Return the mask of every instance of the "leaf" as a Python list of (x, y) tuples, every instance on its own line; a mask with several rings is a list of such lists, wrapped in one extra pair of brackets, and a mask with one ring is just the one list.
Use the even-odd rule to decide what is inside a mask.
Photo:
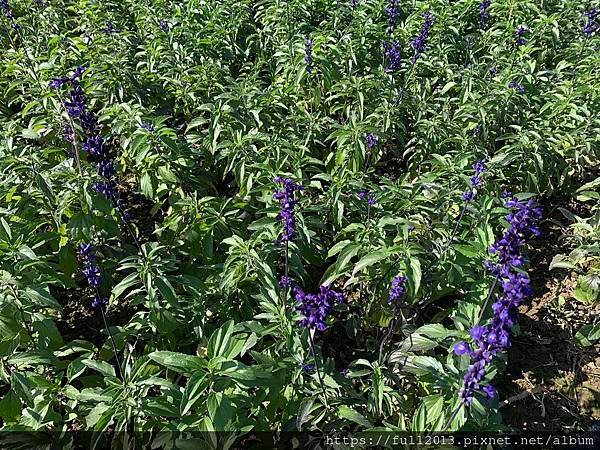
[(579, 346), (586, 347), (593, 345), (596, 341), (600, 340), (600, 323), (594, 324), (586, 324), (578, 331), (574, 337), (575, 341)]
[(184, 390), (181, 401), (180, 408), (180, 415), (184, 416), (203, 395), (205, 390), (210, 385), (210, 380), (206, 380), (206, 373), (202, 372), (197, 372), (191, 376)]
[(34, 286), (32, 287), (27, 287), (24, 292), (25, 297), (26, 297), (38, 305), (43, 306), (49, 307), (59, 311), (63, 309), (61, 306), (47, 290), (40, 286)]
[(117, 299), (129, 288), (141, 282), (139, 278), (139, 273), (135, 272), (128, 275), (115, 286), (112, 291), (112, 297), (113, 301)]
[(365, 427), (370, 428), (373, 426), (365, 417), (356, 411), (345, 405), (341, 405), (338, 409), (338, 413), (341, 418), (349, 420)]
[(199, 357), (175, 352), (167, 351), (154, 351), (148, 355), (149, 358), (158, 363), (176, 372), (191, 375), (200, 370), (204, 371), (207, 366), (206, 359)]
[(353, 276), (364, 268), (369, 267), (383, 259), (387, 258), (390, 254), (388, 249), (382, 249), (371, 253), (367, 255), (360, 259), (353, 270), (352, 275)]
[(226, 356), (228, 352), (229, 348), (230, 340), (233, 330), (234, 324), (234, 320), (229, 320), (221, 327), (214, 331), (209, 340), (207, 351), (208, 357), (212, 358), (220, 356)]
[(140, 189), (141, 191), (147, 198), (152, 199), (154, 196), (154, 190), (151, 177), (149, 173), (145, 172), (146, 173), (143, 173), (140, 179)]
[(313, 409), (313, 406), (315, 398), (313, 397), (309, 397), (304, 399), (303, 399), (298, 409), (298, 413), (296, 417), (296, 427), (300, 432), (302, 429), (302, 425), (307, 421), (310, 414)]
[(103, 374), (107, 376), (115, 377), (115, 370), (113, 366), (107, 362), (103, 361), (94, 360), (88, 359), (83, 359), (81, 362), (86, 366)]

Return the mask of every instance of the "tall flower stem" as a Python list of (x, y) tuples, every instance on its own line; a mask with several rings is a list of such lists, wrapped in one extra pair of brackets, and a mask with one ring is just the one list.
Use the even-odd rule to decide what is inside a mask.
[(115, 355), (115, 358), (119, 377), (125, 384), (125, 380), (124, 378), (120, 360), (117, 349), (116, 342), (107, 322), (106, 316), (103, 305), (100, 305), (100, 308), (104, 324), (110, 338)]
[(491, 286), (487, 297), (481, 308), (479, 316), (477, 321), (475, 325), (478, 325), (481, 321), (482, 319), (488, 304), (492, 297), (496, 287), (499, 280), (500, 275), (496, 275), (496, 276)]
[[(284, 258), (284, 272), (285, 280), (289, 280), (289, 241), (287, 240), (285, 241)], [(287, 311), (287, 299), (289, 291), (289, 283), (286, 282), (284, 289), (283, 296), (283, 303), (284, 311)]]
[(308, 329), (309, 342), (313, 358), (315, 363), (315, 367), (323, 395), (326, 408), (329, 408), (326, 391), (320, 369), (319, 363), (316, 354), (314, 340), (312, 334), (313, 329)]

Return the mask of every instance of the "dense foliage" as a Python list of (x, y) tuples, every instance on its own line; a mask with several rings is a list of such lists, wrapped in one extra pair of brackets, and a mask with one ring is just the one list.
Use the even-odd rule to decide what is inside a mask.
[[(600, 196), (590, 171), (598, 164), (600, 132), (600, 17), (592, 3), (569, 0), (443, 0), (406, 2), (375, 0), (188, 0), (184, 1), (2, 0), (0, 91), (0, 294), (1, 416), (5, 429), (182, 430), (444, 430), (501, 429), (494, 377), (509, 362), (504, 355), (517, 321), (517, 307), (533, 293), (526, 270), (528, 243), (539, 235), (545, 199), (572, 198), (594, 204)], [(583, 289), (595, 301), (599, 288), (598, 214), (594, 217), (573, 217), (576, 229), (584, 231)], [(555, 257), (556, 267), (577, 267), (579, 254)]]

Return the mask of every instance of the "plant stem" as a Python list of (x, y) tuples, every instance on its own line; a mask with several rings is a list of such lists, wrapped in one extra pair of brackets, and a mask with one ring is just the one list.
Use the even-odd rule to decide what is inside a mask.
[(326, 391), (324, 385), (320, 370), (319, 364), (317, 358), (315, 348), (313, 337), (311, 332), (312, 330), (308, 328), (309, 341), (313, 357), (318, 378), (322, 391), (324, 397), (324, 401), (326, 408), (329, 408), (328, 404)]
[(118, 373), (121, 379), (125, 384), (125, 380), (124, 378), (120, 361), (115, 340), (107, 322), (106, 316), (103, 305), (100, 305), (100, 308), (104, 324), (106, 328), (114, 350), (117, 367)]

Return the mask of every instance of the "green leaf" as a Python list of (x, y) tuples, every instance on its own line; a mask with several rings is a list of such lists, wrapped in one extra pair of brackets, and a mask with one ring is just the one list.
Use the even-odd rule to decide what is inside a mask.
[(212, 358), (220, 356), (227, 356), (229, 349), (230, 344), (230, 340), (233, 330), (234, 324), (234, 320), (229, 320), (221, 327), (214, 332), (209, 340), (207, 351), (208, 357)]
[(349, 420), (365, 427), (369, 428), (373, 426), (365, 417), (356, 411), (345, 405), (341, 405), (338, 409), (338, 413), (341, 418)]
[(115, 370), (112, 365), (105, 361), (101, 361), (89, 359), (84, 359), (80, 362), (86, 366), (101, 373), (106, 376), (115, 377)]
[(200, 357), (169, 351), (156, 351), (149, 354), (148, 357), (154, 361), (176, 372), (191, 375), (198, 371), (204, 371), (207, 366), (206, 360)]
[(575, 342), (580, 346), (587, 347), (593, 345), (596, 341), (600, 340), (600, 323), (594, 324), (586, 324), (578, 331), (574, 337)]

